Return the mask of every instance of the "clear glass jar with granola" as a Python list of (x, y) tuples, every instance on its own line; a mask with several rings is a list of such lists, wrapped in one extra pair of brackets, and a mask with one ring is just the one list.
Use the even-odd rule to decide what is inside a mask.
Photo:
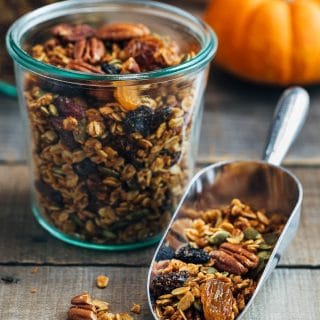
[(44, 7), (22, 17), (9, 30), (7, 38), (8, 49), (15, 62), (17, 83), (20, 95), (20, 105), (30, 133), (30, 155), (32, 167), (33, 211), (39, 222), (50, 232), (64, 241), (86, 247), (114, 250), (136, 248), (156, 242), (166, 226), (177, 204), (192, 173), (198, 144), (201, 115), (201, 105), (209, 64), (216, 49), (216, 40), (212, 32), (201, 21), (185, 12), (171, 6), (145, 1), (87, 1), (68, 1)]

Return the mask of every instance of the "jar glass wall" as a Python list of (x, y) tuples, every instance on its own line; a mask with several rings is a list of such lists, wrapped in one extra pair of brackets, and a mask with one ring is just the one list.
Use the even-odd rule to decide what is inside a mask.
[[(193, 172), (198, 143), (203, 93), (207, 79), (208, 65), (216, 49), (216, 39), (206, 25), (185, 12), (170, 6), (146, 1), (76, 1), (58, 3), (39, 9), (19, 19), (8, 32), (7, 43), (9, 51), (15, 62), (16, 77), (23, 116), (28, 129), (30, 160), (32, 171), (32, 199), (33, 212), (38, 220), (50, 233), (63, 240), (80, 246), (101, 249), (117, 250), (141, 247), (156, 242), (165, 228)], [(40, 39), (45, 39), (48, 30), (58, 23), (86, 23), (94, 26), (113, 21), (142, 22), (158, 34), (170, 35), (183, 49), (199, 47), (199, 54), (179, 65), (159, 70), (134, 74), (103, 75), (78, 72), (58, 68), (33, 59), (27, 52)]]

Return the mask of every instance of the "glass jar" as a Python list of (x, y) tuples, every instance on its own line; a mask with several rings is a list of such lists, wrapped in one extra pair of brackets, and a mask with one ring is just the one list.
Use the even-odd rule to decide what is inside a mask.
[[(149, 1), (95, 0), (72, 0), (47, 6), (34, 11), (17, 20), (8, 31), (7, 46), (15, 64), (15, 72), (20, 104), (24, 120), (27, 125), (30, 145), (30, 162), (32, 173), (32, 208), (36, 218), (42, 226), (59, 239), (83, 247), (110, 250), (123, 250), (141, 247), (157, 242), (165, 228), (193, 172), (198, 143), (201, 120), (202, 99), (207, 80), (208, 66), (216, 51), (217, 41), (212, 31), (201, 21), (184, 11), (168, 5)], [(45, 39), (48, 30), (58, 23), (86, 23), (94, 26), (116, 21), (137, 23), (141, 21), (156, 33), (170, 36), (184, 49), (199, 47), (198, 55), (179, 65), (158, 70), (136, 74), (103, 75), (85, 73), (59, 68), (34, 59), (27, 52), (37, 41)], [(62, 125), (70, 113), (76, 114), (77, 121), (69, 131)], [(139, 112), (129, 112), (131, 105), (140, 105)]]

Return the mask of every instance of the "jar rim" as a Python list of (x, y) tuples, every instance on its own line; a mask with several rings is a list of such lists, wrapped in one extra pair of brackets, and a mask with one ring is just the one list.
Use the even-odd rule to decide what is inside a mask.
[[(171, 5), (154, 1), (136, 0), (68, 0), (41, 7), (24, 15), (14, 22), (9, 29), (7, 33), (6, 40), (7, 49), (13, 60), (22, 66), (40, 74), (54, 76), (68, 80), (101, 81), (126, 81), (149, 80), (167, 77), (177, 76), (199, 70), (206, 66), (213, 58), (217, 49), (218, 41), (215, 33), (206, 23), (186, 11)], [(85, 5), (89, 6), (95, 4), (136, 5), (142, 8), (149, 8), (155, 10), (159, 9), (187, 20), (197, 26), (202, 38), (202, 44), (201, 49), (193, 58), (178, 65), (157, 70), (139, 73), (110, 75), (108, 74), (100, 74), (80, 72), (72, 70), (60, 68), (53, 65), (36, 60), (21, 47), (19, 42), (23, 35), (20, 34), (23, 27), (33, 22), (33, 27), (35, 19), (40, 17), (45, 14), (46, 18), (40, 22), (49, 21), (57, 11), (65, 13), (68, 8), (72, 8), (78, 12)]]

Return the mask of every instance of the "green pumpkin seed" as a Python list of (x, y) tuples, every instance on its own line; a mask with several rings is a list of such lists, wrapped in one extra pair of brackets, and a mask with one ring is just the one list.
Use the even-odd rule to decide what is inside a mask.
[(110, 176), (118, 178), (120, 177), (120, 174), (116, 171), (102, 166), (98, 166), (98, 170), (103, 174), (107, 176)]
[(251, 227), (250, 227), (244, 230), (244, 236), (246, 240), (255, 240), (261, 237), (261, 235), (258, 231)]
[(197, 311), (202, 312), (202, 305), (199, 301), (195, 301), (193, 304), (193, 306)]
[(78, 126), (76, 130), (73, 131), (73, 135), (75, 140), (80, 143), (84, 143), (86, 140), (87, 135), (86, 132), (86, 126), (87, 124), (85, 119), (83, 119), (78, 122)]
[(217, 271), (218, 270), (213, 267), (209, 267), (207, 271), (208, 274), (215, 274)]
[(270, 245), (264, 243), (260, 245), (259, 244), (259, 249), (263, 250), (267, 250), (272, 249), (272, 247), (274, 246)]
[(224, 230), (219, 230), (221, 231), (218, 231), (214, 234), (209, 237), (208, 240), (210, 244), (215, 245), (219, 245), (224, 242), (225, 242), (228, 237), (230, 237), (230, 233)]
[(71, 220), (78, 226), (82, 228), (84, 227), (84, 223), (80, 220), (78, 216), (74, 214), (75, 215), (70, 215)]
[(271, 255), (271, 251), (261, 251), (258, 253), (258, 257), (261, 259), (259, 260), (267, 260), (269, 259)]
[(259, 263), (256, 269), (253, 270), (252, 275), (251, 273), (252, 278), (256, 278), (264, 269), (266, 265), (266, 261), (261, 259), (260, 259)]
[(277, 241), (278, 240), (278, 236), (276, 234), (272, 233), (267, 233), (263, 235), (263, 239), (265, 240), (266, 244), (270, 245), (274, 245)]
[(58, 110), (57, 109), (55, 105), (51, 104), (49, 104), (48, 109), (49, 109), (49, 113), (53, 116), (59, 116)]
[(102, 233), (105, 238), (109, 240), (114, 239), (117, 237), (116, 234), (115, 234), (112, 232), (108, 230), (104, 230)]

